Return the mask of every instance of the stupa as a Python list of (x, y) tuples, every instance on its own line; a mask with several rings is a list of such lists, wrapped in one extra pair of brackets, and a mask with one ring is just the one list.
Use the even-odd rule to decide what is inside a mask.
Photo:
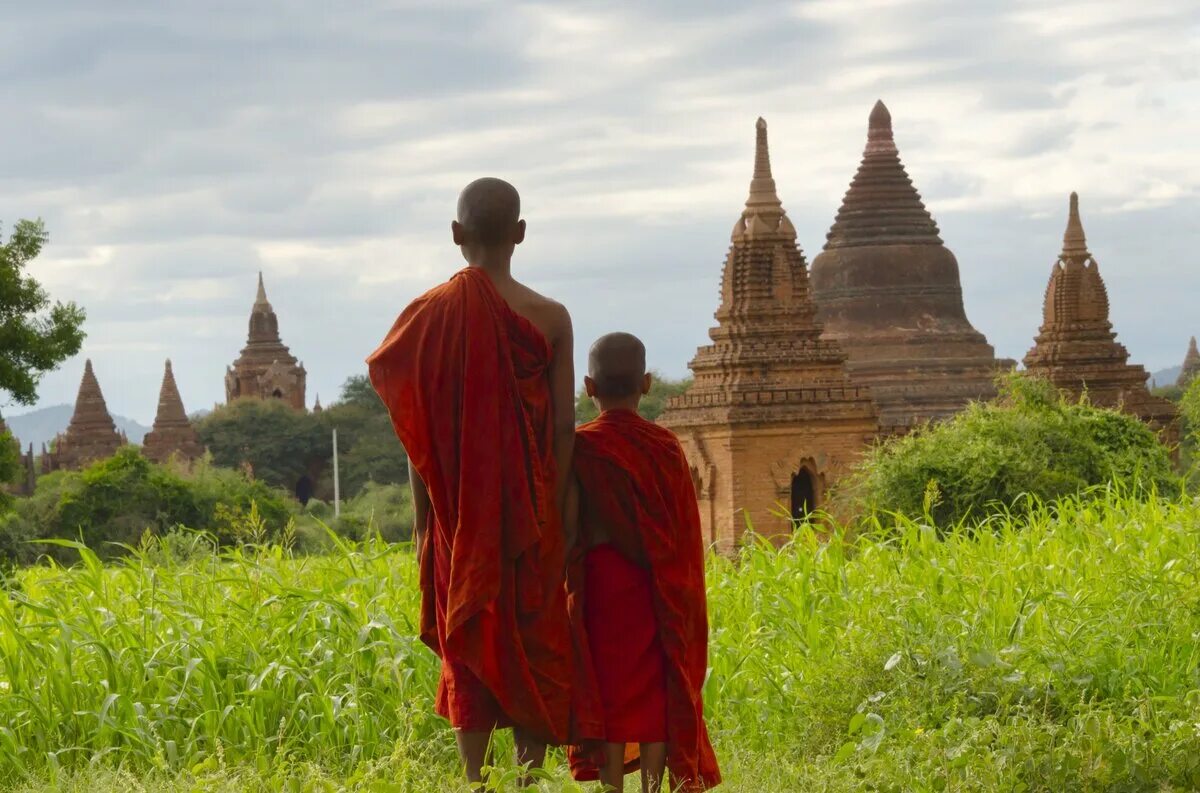
[(166, 462), (173, 455), (181, 460), (190, 462), (203, 456), (204, 450), (191, 423), (188, 418), (174, 377), (171, 362), (167, 359), (160, 393), (156, 417), (152, 429), (144, 438), (142, 452), (150, 460), (160, 463)]
[(250, 315), (248, 340), (239, 357), (227, 371), (225, 379), (227, 403), (242, 398), (279, 399), (297, 410), (305, 410), (306, 371), (281, 341), (277, 317), (266, 295), (262, 276), (259, 272), (257, 296)]
[(890, 113), (881, 101), (871, 111), (865, 153), (828, 235), (824, 250), (812, 263), (812, 289), (826, 334), (840, 343), (848, 355), (850, 378), (870, 387), (885, 434), (904, 432), (915, 424), (952, 415), (971, 400), (994, 397), (996, 369), (1012, 362), (998, 362), (985, 337), (972, 326), (965, 314), (957, 260), (941, 241), (938, 228), (903, 167), (894, 140)]
[(1128, 363), (1128, 350), (1117, 341), (1111, 325), (1108, 295), (1096, 261), (1088, 250), (1078, 208), (1078, 195), (1072, 192), (1062, 250), (1055, 264), (1046, 290), (1042, 324), (1033, 347), (1024, 358), (1025, 369), (1032, 375), (1044, 377), (1076, 399), (1084, 395), (1094, 405), (1119, 409), (1137, 416), (1155, 428), (1166, 432), (1168, 442), (1174, 439), (1175, 410), (1170, 401), (1151, 395), (1146, 385), (1149, 375), (1143, 367)]
[(856, 459), (878, 430), (877, 414), (867, 389), (853, 385), (847, 376), (844, 353), (836, 342), (824, 337), (811, 296), (806, 261), (797, 244), (795, 229), (782, 207), (770, 169), (766, 122), (759, 118), (753, 178), (745, 208), (734, 227), (722, 277), (720, 306), (715, 314), (717, 325), (708, 332), (713, 343), (699, 348), (690, 365), (695, 381), (688, 391), (672, 400), (658, 422), (679, 434), (692, 469), (706, 540), (725, 551), (735, 546), (749, 522), (757, 533), (771, 535), (791, 530), (785, 513), (797, 516), (823, 507), (828, 486)]
[(1177, 381), (1177, 385), (1182, 388), (1187, 388), (1200, 372), (1200, 351), (1197, 347), (1197, 339), (1193, 336), (1190, 340), (1188, 349)]
[(55, 441), (53, 451), (43, 454), (43, 472), (62, 469), (74, 470), (82, 468), (91, 463), (111, 456), (128, 441), (118, 431), (109, 413), (90, 359), (85, 362), (85, 368), (72, 417), (65, 433), (58, 435)]

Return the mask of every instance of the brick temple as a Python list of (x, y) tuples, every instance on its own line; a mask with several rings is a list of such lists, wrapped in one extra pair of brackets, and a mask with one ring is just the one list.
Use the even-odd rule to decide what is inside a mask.
[(167, 359), (161, 386), (157, 411), (152, 429), (144, 438), (142, 452), (148, 459), (162, 464), (173, 457), (185, 462), (190, 462), (202, 457), (205, 451), (186, 413), (173, 373), (171, 362)]
[(1055, 386), (1077, 399), (1084, 395), (1093, 405), (1120, 409), (1143, 420), (1164, 433), (1164, 440), (1172, 444), (1176, 439), (1176, 412), (1172, 402), (1150, 394), (1146, 384), (1149, 374), (1143, 367), (1129, 363), (1129, 352), (1117, 340), (1111, 324), (1108, 294), (1097, 263), (1088, 249), (1079, 211), (1077, 194), (1071, 193), (1062, 250), (1053, 268), (1045, 294), (1043, 321), (1033, 347), (1024, 358), (1025, 369), (1031, 374), (1049, 379)]
[(1181, 388), (1187, 388), (1200, 372), (1200, 351), (1197, 347), (1197, 339), (1193, 336), (1190, 340), (1188, 349), (1182, 365), (1180, 374), (1177, 380), (1177, 385)]
[(749, 519), (757, 533), (769, 535), (791, 530), (787, 519), (822, 507), (828, 486), (855, 461), (878, 430), (877, 414), (868, 389), (853, 385), (846, 374), (846, 357), (837, 342), (823, 336), (810, 291), (807, 267), (795, 230), (780, 202), (770, 168), (766, 123), (759, 118), (753, 176), (746, 205), (734, 228), (722, 275), (720, 304), (715, 314), (717, 325), (708, 332), (713, 343), (699, 348), (690, 365), (695, 381), (686, 393), (672, 400), (659, 422), (679, 434), (693, 472), (706, 539), (727, 551), (741, 538)]
[(85, 362), (85, 367), (73, 414), (66, 431), (55, 439), (52, 452), (43, 448), (41, 457), (43, 473), (61, 469), (76, 470), (96, 461), (110, 457), (122, 446), (128, 442), (124, 435), (118, 431), (108, 410), (90, 359)]
[(261, 272), (259, 274), (257, 295), (250, 314), (248, 340), (239, 357), (227, 370), (225, 379), (227, 403), (243, 398), (278, 399), (297, 410), (305, 410), (306, 371), (281, 340), (277, 316), (266, 295)]
[(881, 101), (871, 111), (864, 155), (830, 231), (823, 251), (812, 263), (812, 289), (826, 334), (840, 343), (848, 355), (850, 378), (871, 388), (885, 434), (902, 433), (918, 423), (947, 417), (959, 411), (967, 402), (995, 396), (994, 377), (999, 367), (1011, 368), (1012, 362), (999, 362), (985, 337), (972, 326), (965, 313), (957, 259), (941, 240), (937, 226), (907, 174), (895, 146), (890, 113)]

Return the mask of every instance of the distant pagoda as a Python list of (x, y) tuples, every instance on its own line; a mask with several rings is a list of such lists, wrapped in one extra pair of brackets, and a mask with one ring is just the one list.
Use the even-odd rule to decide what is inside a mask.
[(171, 362), (167, 359), (160, 391), (156, 417), (151, 431), (145, 435), (142, 451), (147, 458), (155, 462), (164, 463), (174, 454), (178, 459), (190, 462), (203, 456), (204, 450), (186, 413), (173, 373)]
[(759, 118), (753, 177), (745, 207), (733, 230), (732, 242), (724, 265), (717, 325), (709, 331), (713, 344), (699, 348), (690, 365), (695, 380), (687, 392), (671, 401), (658, 422), (679, 434), (693, 472), (706, 540), (728, 550), (742, 537), (748, 516), (757, 532), (770, 535), (791, 529), (776, 513), (779, 504), (796, 516), (823, 507), (827, 486), (853, 462), (878, 431), (877, 414), (867, 389), (855, 387), (847, 377), (844, 354), (837, 343), (824, 337), (811, 299), (806, 261), (797, 244), (796, 233), (779, 200), (770, 167), (766, 123)]
[(62, 469), (76, 470), (96, 461), (110, 457), (128, 441), (117, 429), (107, 407), (90, 359), (85, 362), (85, 367), (73, 414), (66, 431), (56, 437), (52, 451), (43, 452), (43, 472)]
[(827, 237), (825, 248), (812, 264), (813, 293), (826, 334), (841, 343), (849, 358), (850, 378), (871, 388), (885, 433), (904, 432), (914, 424), (950, 416), (972, 400), (995, 396), (994, 378), (998, 368), (1011, 368), (1011, 362), (996, 361), (994, 350), (966, 318), (956, 257), (943, 244), (937, 226), (903, 167), (894, 141), (890, 113), (881, 101), (871, 111), (865, 154)]
[(1200, 351), (1197, 347), (1197, 339), (1193, 336), (1190, 340), (1188, 349), (1177, 381), (1177, 385), (1182, 388), (1187, 388), (1200, 372)]
[(1024, 358), (1025, 369), (1031, 374), (1043, 377), (1076, 399), (1085, 394), (1092, 404), (1103, 407), (1118, 408), (1145, 421), (1154, 428), (1166, 431), (1168, 442), (1174, 439), (1175, 408), (1169, 401), (1152, 395), (1146, 385), (1149, 375), (1143, 367), (1128, 363), (1129, 353), (1117, 340), (1111, 324), (1108, 295), (1096, 261), (1088, 250), (1079, 212), (1077, 194), (1071, 193), (1062, 250), (1055, 264), (1046, 290), (1042, 325), (1032, 348)]
[(257, 296), (250, 315), (248, 340), (239, 357), (227, 371), (225, 379), (227, 403), (243, 398), (278, 399), (298, 410), (305, 410), (306, 371), (281, 340), (276, 313), (267, 299), (261, 273), (259, 273)]

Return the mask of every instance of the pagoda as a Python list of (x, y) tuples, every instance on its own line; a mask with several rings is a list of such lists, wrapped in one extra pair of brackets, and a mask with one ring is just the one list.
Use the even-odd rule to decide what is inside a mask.
[(85, 368), (73, 413), (66, 431), (57, 436), (52, 452), (43, 451), (43, 472), (62, 469), (73, 470), (80, 469), (93, 462), (110, 457), (128, 441), (123, 434), (119, 433), (109, 412), (89, 358), (85, 363)]
[(1196, 338), (1193, 336), (1190, 340), (1188, 350), (1185, 357), (1177, 383), (1180, 388), (1187, 388), (1195, 377), (1200, 374), (1200, 350), (1198, 350)]
[(828, 486), (856, 459), (878, 430), (877, 414), (868, 390), (852, 384), (846, 374), (846, 357), (837, 343), (824, 336), (811, 298), (806, 261), (797, 244), (796, 232), (778, 197), (770, 167), (766, 123), (759, 118), (753, 177), (745, 207), (734, 228), (722, 275), (720, 304), (715, 314), (717, 325), (708, 332), (713, 343), (699, 348), (690, 365), (695, 381), (685, 393), (673, 399), (658, 422), (676, 432), (684, 446), (696, 487), (706, 541), (726, 551), (735, 546), (749, 523), (758, 534), (776, 535), (792, 531), (786, 515), (798, 518), (824, 506)]
[(827, 335), (841, 344), (848, 356), (850, 378), (869, 387), (878, 407), (884, 433), (903, 433), (916, 424), (953, 415), (969, 401), (994, 397), (996, 369), (1013, 365), (998, 361), (986, 338), (971, 325), (964, 311), (958, 264), (953, 253), (943, 244), (936, 224), (903, 167), (894, 140), (890, 113), (880, 100), (871, 112), (864, 156), (828, 235), (824, 250), (812, 263), (812, 288)]
[(158, 463), (164, 463), (174, 456), (183, 461), (190, 462), (203, 456), (204, 449), (185, 411), (173, 373), (171, 362), (167, 359), (159, 397), (157, 412), (152, 429), (147, 433), (143, 442), (142, 452), (149, 459)]
[(1072, 192), (1069, 203), (1069, 214), (1061, 252), (1053, 268), (1045, 295), (1043, 321), (1033, 347), (1024, 358), (1025, 369), (1031, 374), (1049, 379), (1058, 388), (1075, 398), (1085, 396), (1092, 405), (1120, 409), (1143, 420), (1156, 429), (1166, 431), (1168, 443), (1174, 440), (1175, 409), (1168, 400), (1151, 395), (1146, 385), (1149, 375), (1143, 367), (1128, 363), (1128, 350), (1117, 341), (1111, 324), (1108, 295), (1096, 261), (1088, 250), (1078, 208), (1078, 195)]
[(306, 371), (281, 341), (277, 317), (266, 295), (262, 275), (260, 271), (256, 299), (250, 315), (248, 341), (237, 360), (227, 370), (225, 379), (227, 403), (243, 398), (278, 399), (297, 410), (305, 410)]

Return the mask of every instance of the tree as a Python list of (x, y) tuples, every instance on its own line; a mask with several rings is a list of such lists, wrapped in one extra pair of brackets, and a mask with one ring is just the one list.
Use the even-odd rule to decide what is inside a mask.
[(79, 352), (85, 335), (82, 329), (85, 312), (73, 303), (56, 302), (51, 306), (49, 296), (36, 280), (23, 274), (25, 267), (39, 255), (48, 238), (42, 221), (21, 220), (17, 222), (7, 243), (0, 243), (0, 390), (6, 391), (16, 403), (27, 406), (36, 402), (38, 385), (43, 374), (56, 368), (64, 361)]
[(388, 484), (407, 484), (407, 456), (394, 431), (385, 405), (376, 393), (365, 375), (356, 375), (348, 378), (343, 386), (340, 399), (321, 414), (321, 421), (327, 431), (334, 428), (338, 429), (340, 488), (344, 498), (353, 498), (367, 483)]
[(314, 467), (320, 467), (331, 457), (331, 443), (316, 415), (295, 410), (278, 400), (241, 399), (219, 407), (195, 424), (200, 441), (209, 449), (216, 464), (223, 467), (238, 469), (248, 462), (255, 478), (271, 486), (293, 491), (297, 481)]
[[(642, 417), (652, 421), (657, 419), (666, 408), (668, 401), (673, 397), (681, 394), (691, 386), (693, 378), (675, 379), (663, 377), (656, 371), (651, 371), (652, 383), (649, 393), (642, 398), (638, 411)], [(583, 388), (578, 393), (576, 407), (576, 423), (584, 423), (595, 418), (599, 412), (593, 401), (587, 395)]]

